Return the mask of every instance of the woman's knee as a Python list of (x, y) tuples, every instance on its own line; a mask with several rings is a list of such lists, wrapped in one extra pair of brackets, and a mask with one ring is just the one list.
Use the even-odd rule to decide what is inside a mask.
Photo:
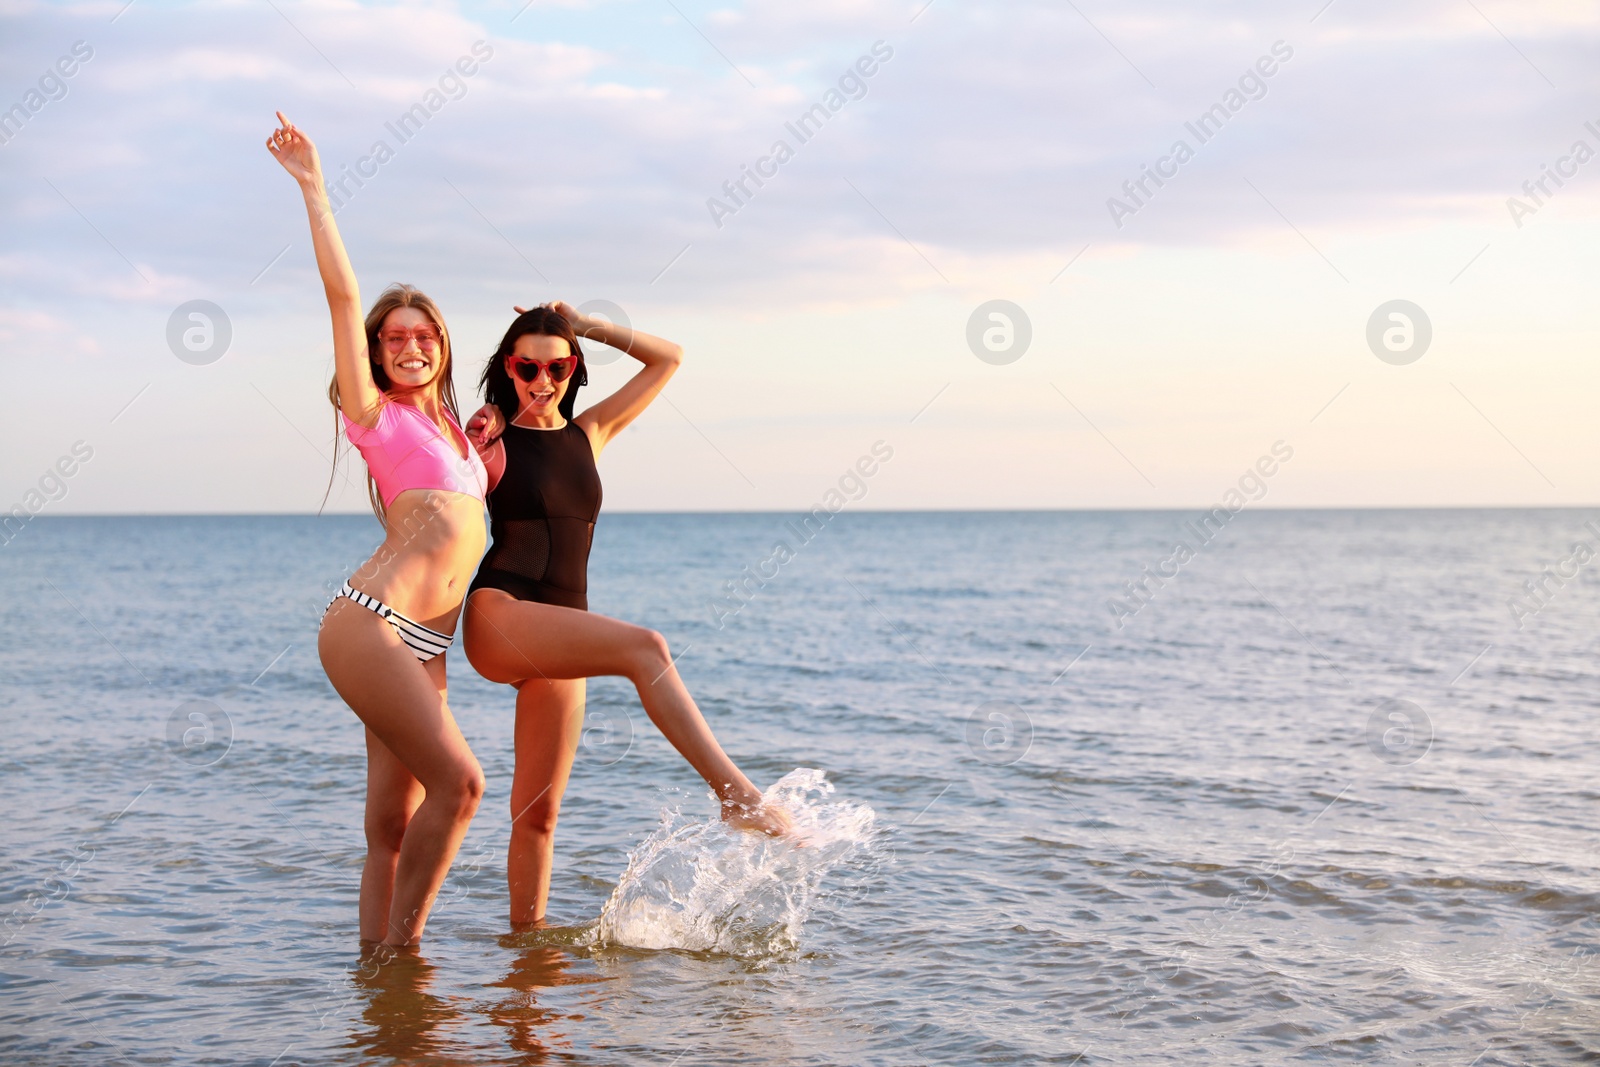
[(364, 820), (364, 830), (369, 851), (399, 852), (409, 821), (409, 813), (402, 809), (395, 808), (377, 812), (369, 811)]
[(447, 805), (459, 819), (470, 819), (475, 813), (485, 792), (485, 777), (477, 761), (473, 759), (452, 768), (437, 781), (426, 787), (429, 798)]
[(515, 796), (512, 803), (512, 830), (514, 834), (527, 834), (545, 836), (553, 834), (558, 820), (561, 798), (550, 796), (548, 791), (530, 803), (525, 801), (519, 805)]
[(637, 628), (631, 636), (635, 666), (635, 681), (644, 684), (650, 684), (659, 678), (672, 663), (670, 648), (664, 636), (659, 632), (643, 628)]

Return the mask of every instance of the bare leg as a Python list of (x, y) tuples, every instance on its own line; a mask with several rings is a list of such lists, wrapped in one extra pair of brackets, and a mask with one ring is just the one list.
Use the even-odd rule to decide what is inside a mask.
[(583, 726), (586, 681), (534, 679), (523, 683), (518, 689), (515, 731), (515, 767), (511, 798), (512, 822), (507, 869), (513, 925), (542, 922), (546, 913), (551, 873), (555, 827)]
[(364, 825), (368, 849), (361, 880), (360, 905), (360, 935), (363, 940), (382, 942), (386, 936), (396, 870), (406, 829), (424, 796), (422, 785), (383, 744), (369, 728), (366, 732), (368, 756), (368, 776)]
[[(445, 703), (444, 657), (421, 664), (385, 621), (353, 602), (341, 599), (330, 608), (319, 636), (319, 651), (327, 675), (337, 691), (382, 745), (422, 787), (423, 798), (406, 823), (390, 879), (384, 855), (374, 862), (370, 886), (378, 900), (363, 902), (363, 934), (371, 933), (366, 917), (376, 924), (384, 885), (391, 887), (382, 940), (395, 945), (419, 941), (438, 890), (481, 799), (484, 787), (483, 774)], [(393, 817), (398, 807), (392, 800), (379, 803), (381, 845), (392, 844)], [(392, 790), (399, 775), (389, 768), (379, 791)]]
[(655, 631), (584, 611), (518, 600), (499, 590), (485, 589), (471, 595), (464, 610), (466, 654), (476, 670), (489, 680), (515, 685), (526, 679), (572, 679), (599, 676), (623, 676), (631, 680), (649, 717), (721, 799), (724, 819), (735, 825), (780, 835), (790, 827), (786, 813), (761, 807), (761, 794), (721, 748), (679, 676), (664, 638)]

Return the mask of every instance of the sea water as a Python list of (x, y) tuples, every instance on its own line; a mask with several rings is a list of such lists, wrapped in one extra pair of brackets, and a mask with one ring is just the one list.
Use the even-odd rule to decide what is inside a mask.
[(0, 870), (0, 1060), (8, 1064), (1024, 1064), (1321, 1063), (1556, 1064), (1600, 1057), (1597, 717), (1600, 713), (1600, 563), (1578, 561), (1590, 511), (1244, 512), (1172, 579), (1145, 580), (1184, 535), (1184, 513), (841, 514), (730, 618), (714, 611), (748, 562), (766, 557), (789, 515), (604, 515), (593, 546), (592, 608), (660, 629), (720, 742), (755, 782), (781, 789), (819, 837), (805, 849), (721, 829), (710, 794), (615, 678), (591, 681), (585, 733), (558, 827), (549, 930), (510, 930), (504, 872), (512, 762), (512, 691), (479, 680), (455, 648), (449, 656), (450, 705), (485, 769), (489, 791), (443, 888), (421, 952), (378, 966), (356, 943), (364, 761), (361, 727), (329, 687), (315, 656), (315, 622), (329, 591), (380, 539), (371, 517), (36, 518), (0, 550), (3, 866)]

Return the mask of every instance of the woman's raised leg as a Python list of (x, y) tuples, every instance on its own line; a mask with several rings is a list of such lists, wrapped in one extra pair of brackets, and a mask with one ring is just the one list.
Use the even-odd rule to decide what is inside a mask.
[(515, 924), (537, 923), (545, 917), (550, 883), (555, 827), (581, 734), (584, 715), (586, 684), (583, 679), (535, 679), (524, 682), (518, 689), (515, 728), (515, 766), (511, 797), (512, 822), (507, 871), (511, 905), (511, 921)]
[[(395, 864), (383, 942), (407, 945), (419, 940), (440, 887), (485, 789), (482, 771), (456, 724), (446, 702), (443, 656), (422, 665), (383, 619), (351, 601), (341, 599), (328, 609), (319, 636), (319, 650), (325, 671), (336, 690), (378, 740), (420, 784), (424, 796), (406, 823)], [(385, 882), (380, 869), (374, 876), (375, 888)]]
[(658, 632), (589, 612), (515, 599), (500, 590), (480, 589), (469, 597), (464, 612), (464, 644), (470, 663), (487, 679), (508, 684), (537, 680), (613, 676), (627, 677), (634, 685), (648, 715), (671, 744), (709, 784), (721, 800), (724, 819), (733, 825), (781, 835), (790, 825), (785, 812), (761, 807), (761, 793), (723, 751), (679, 676), (664, 638)]

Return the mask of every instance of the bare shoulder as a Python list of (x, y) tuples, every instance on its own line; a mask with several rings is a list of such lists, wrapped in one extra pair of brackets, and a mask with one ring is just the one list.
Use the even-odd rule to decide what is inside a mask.
[(597, 461), (607, 441), (603, 434), (600, 417), (595, 413), (595, 408), (591, 407), (573, 418), (571, 422), (583, 432), (588, 440)]

